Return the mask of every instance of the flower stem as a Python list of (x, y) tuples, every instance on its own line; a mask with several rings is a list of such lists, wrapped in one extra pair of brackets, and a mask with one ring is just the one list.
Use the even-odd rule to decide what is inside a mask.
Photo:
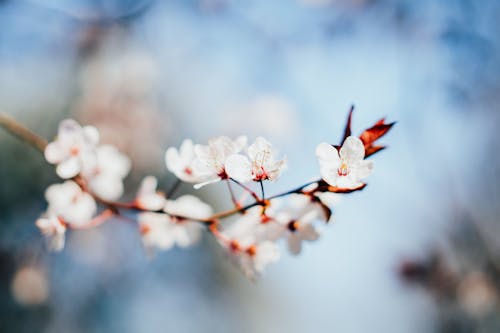
[(225, 180), (228, 188), (229, 194), (230, 192), (231, 199), (233, 203), (235, 208), (241, 208), (241, 207), (238, 201), (235, 196), (234, 192), (231, 186), (229, 179), (227, 179)]
[(256, 201), (260, 201), (262, 200), (255, 192), (245, 185), (238, 181), (232, 178), (229, 179), (241, 187), (251, 195)]
[(183, 182), (179, 179), (176, 180), (176, 181), (168, 191), (166, 195), (167, 198), (169, 198), (174, 195), (174, 194), (178, 189), (182, 183)]
[(13, 118), (5, 113), (0, 113), (0, 126), (21, 140), (27, 143), (38, 150), (43, 152), (47, 144), (47, 141), (33, 132)]

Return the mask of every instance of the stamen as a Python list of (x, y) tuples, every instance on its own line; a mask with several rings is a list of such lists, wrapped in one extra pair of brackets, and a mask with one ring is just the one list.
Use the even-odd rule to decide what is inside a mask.
[(337, 171), (339, 176), (347, 176), (349, 174), (350, 170), (348, 165), (344, 162), (340, 166)]

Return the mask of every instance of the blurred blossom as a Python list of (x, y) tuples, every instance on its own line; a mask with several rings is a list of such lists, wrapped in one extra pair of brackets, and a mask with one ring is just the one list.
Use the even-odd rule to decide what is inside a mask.
[(498, 296), (496, 288), (488, 276), (481, 272), (470, 272), (465, 278), (458, 287), (459, 288), (458, 292), (459, 302), (466, 312), (473, 317), (483, 317), (491, 311), (498, 301)]
[(153, 158), (163, 152), (164, 142), (169, 136), (172, 126), (168, 113), (161, 112), (158, 102), (157, 89), (155, 84), (158, 68), (153, 58), (147, 52), (127, 43), (118, 33), (112, 32), (99, 46), (95, 54), (87, 60), (83, 67), (81, 75), (81, 96), (76, 104), (75, 111), (81, 121), (87, 123), (91, 123), (99, 129), (103, 143), (111, 143), (132, 158), (135, 170), (149, 170), (152, 164), (158, 167), (159, 161)]
[(49, 294), (49, 283), (46, 274), (40, 267), (30, 266), (26, 266), (18, 269), (12, 280), (11, 287), (11, 291), (15, 301), (21, 305), (28, 306), (39, 305), (47, 301)]

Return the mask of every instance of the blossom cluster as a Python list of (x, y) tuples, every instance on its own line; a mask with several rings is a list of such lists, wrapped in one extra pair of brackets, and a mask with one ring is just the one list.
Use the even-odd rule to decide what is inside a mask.
[[(300, 253), (304, 243), (317, 240), (320, 236), (321, 227), (331, 219), (331, 208), (340, 193), (348, 193), (362, 189), (366, 185), (364, 181), (373, 171), (373, 162), (365, 159), (385, 147), (373, 144), (393, 126), (381, 120), (357, 137), (350, 135), (351, 111), (340, 147), (325, 142), (318, 145), (316, 151), (321, 179), (307, 183), (295, 189), (266, 198), (264, 188), (266, 182), (278, 180), (287, 166), (285, 157), (278, 155), (271, 143), (259, 136), (249, 145), (247, 137), (243, 136), (233, 139), (223, 136), (210, 139), (206, 145), (195, 144), (189, 139), (183, 141), (179, 148), (171, 147), (166, 150), (165, 157), (166, 168), (178, 178), (178, 182), (192, 183), (195, 189), (218, 182), (226, 182), (235, 208), (216, 214), (211, 206), (193, 195), (183, 195), (173, 198), (173, 190), (165, 194), (157, 190), (158, 182), (152, 175), (144, 178), (133, 200), (129, 202), (118, 201), (125, 191), (123, 182), (130, 170), (131, 164), (129, 158), (110, 145), (100, 145), (98, 130), (91, 126), (82, 127), (75, 120), (65, 120), (60, 123), (57, 137), (45, 147), (44, 155), (47, 161), (56, 166), (56, 173), (65, 182), (49, 186), (44, 195), (49, 205), (43, 216), (36, 221), (36, 225), (46, 237), (50, 248), (57, 251), (64, 249), (66, 230), (95, 227), (112, 217), (122, 217), (121, 209), (136, 212), (137, 227), (144, 246), (149, 252), (193, 245), (201, 239), (203, 230), (208, 230), (226, 251), (230, 259), (237, 263), (248, 277), (254, 278), (261, 274), (267, 265), (280, 259), (279, 241), (284, 239), (290, 252), (295, 255)], [(233, 186), (237, 187), (243, 195), (241, 199), (237, 199)], [(260, 187), (260, 191), (254, 191), (252, 187)]]

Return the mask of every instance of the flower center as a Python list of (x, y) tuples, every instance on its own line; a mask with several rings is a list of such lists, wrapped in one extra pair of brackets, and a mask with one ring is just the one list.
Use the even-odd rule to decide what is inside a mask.
[(256, 255), (257, 249), (255, 245), (253, 245), (249, 247), (246, 251), (246, 252), (250, 257), (254, 257)]
[(142, 235), (146, 235), (147, 234), (151, 231), (151, 227), (145, 224), (144, 224), (140, 226), (140, 230), (139, 230)]
[(233, 253), (237, 253), (237, 252), (241, 251), (241, 247), (239, 243), (235, 240), (231, 240), (229, 244), (229, 248)]
[(344, 162), (342, 162), (342, 163), (338, 169), (337, 171), (339, 176), (347, 176), (349, 174), (350, 170), (348, 165)]
[(70, 154), (73, 156), (77, 156), (79, 154), (80, 150), (78, 146), (72, 146), (70, 149)]
[(294, 220), (290, 222), (289, 222), (287, 226), (288, 230), (292, 232), (294, 232), (298, 229), (299, 225), (300, 224), (296, 221)]

